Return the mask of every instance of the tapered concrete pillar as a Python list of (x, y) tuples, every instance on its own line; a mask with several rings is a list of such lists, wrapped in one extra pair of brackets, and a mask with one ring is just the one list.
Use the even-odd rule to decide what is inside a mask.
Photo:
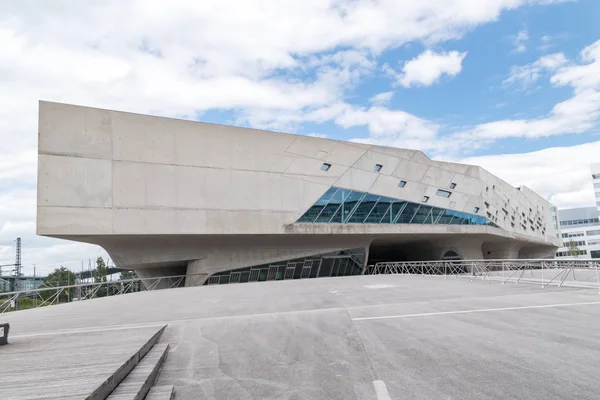
[[(185, 275), (185, 268), (179, 267), (139, 267), (134, 270), (140, 278), (143, 284), (146, 288), (151, 287), (158, 289), (164, 289), (169, 288), (176, 284), (181, 276)], [(176, 286), (183, 286), (183, 280), (180, 282), (182, 283)]]
[(186, 286), (202, 286), (210, 274), (208, 272), (205, 266), (205, 259), (200, 259), (198, 260), (193, 260), (189, 261), (187, 265), (186, 282)]

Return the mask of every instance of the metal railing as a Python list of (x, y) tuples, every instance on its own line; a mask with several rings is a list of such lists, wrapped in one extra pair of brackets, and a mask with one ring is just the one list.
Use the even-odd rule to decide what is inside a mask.
[(14, 309), (18, 309), (18, 304), (27, 298), (30, 308), (37, 308), (53, 304), (88, 300), (99, 297), (115, 296), (135, 292), (165, 289), (183, 286), (185, 281), (186, 275), (177, 275), (175, 276), (170, 276), (150, 278), (138, 278), (121, 280), (109, 282), (80, 283), (69, 285), (45, 286), (35, 289), (31, 289), (7, 292), (0, 292), (0, 314)]
[(524, 260), (459, 260), (437, 261), (387, 262), (378, 263), (367, 267), (365, 275), (390, 274), (436, 275), (447, 277), (463, 277), (471, 279), (492, 280), (499, 281), (504, 284), (508, 282), (517, 283), (531, 283), (540, 284), (544, 287), (549, 286), (566, 286), (590, 288), (598, 289), (600, 294), (600, 261), (586, 260), (562, 260), (546, 259)]

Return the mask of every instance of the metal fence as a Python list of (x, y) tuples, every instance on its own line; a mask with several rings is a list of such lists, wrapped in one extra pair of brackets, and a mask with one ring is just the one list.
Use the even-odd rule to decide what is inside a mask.
[(388, 274), (438, 275), (438, 276), (487, 280), (499, 281), (503, 283), (511, 282), (516, 283), (532, 283), (539, 284), (543, 287), (550, 286), (565, 286), (591, 288), (598, 289), (600, 294), (600, 261), (590, 260), (539, 260), (473, 260), (431, 261), (397, 262), (383, 262), (368, 266), (365, 275)]
[(184, 275), (149, 278), (140, 278), (128, 279), (110, 282), (86, 283), (81, 283), (70, 285), (43, 286), (37, 289), (24, 290), (20, 291), (0, 292), (0, 314), (9, 311), (19, 309), (19, 304), (27, 300), (28, 304), (28, 308), (36, 308), (49, 305), (77, 301), (82, 301), (100, 297), (121, 295), (134, 292), (173, 288), (183, 286), (186, 276)]
[[(600, 261), (582, 260), (465, 260), (457, 261), (444, 261), (383, 262), (368, 266), (365, 275), (392, 274), (430, 275), (458, 278), (467, 278), (471, 280), (496, 281), (503, 283), (531, 283), (540, 284), (544, 287), (549, 286), (566, 286), (598, 289), (600, 294)], [(30, 309), (55, 304), (76, 301), (83, 301), (99, 297), (121, 295), (134, 292), (173, 288), (183, 286), (187, 275), (177, 275), (164, 277), (128, 279), (111, 282), (81, 283), (71, 285), (49, 286), (20, 291), (0, 292), (0, 314), (17, 309), (20, 301), (28, 298)]]

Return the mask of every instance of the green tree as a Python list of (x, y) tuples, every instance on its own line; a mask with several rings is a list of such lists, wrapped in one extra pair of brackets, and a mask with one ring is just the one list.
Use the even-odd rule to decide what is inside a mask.
[[(76, 274), (62, 266), (57, 268), (45, 278), (41, 288), (48, 288), (72, 285), (76, 284)], [(58, 302), (66, 302), (75, 297), (75, 288), (69, 288), (61, 291), (61, 293), (58, 298)], [(45, 291), (39, 292), (41, 298), (45, 300), (56, 294), (56, 290)]]
[(568, 252), (569, 256), (575, 257), (577, 258), (581, 253), (581, 251), (573, 240), (571, 239), (567, 244)]
[[(120, 273), (120, 280), (127, 280), (138, 279), (138, 275), (132, 270), (128, 271), (124, 271)], [(141, 286), (141, 282), (139, 281), (135, 281), (133, 282), (128, 282), (123, 284), (131, 285), (127, 291), (134, 292), (140, 291)]]
[[(94, 279), (95, 283), (103, 283), (107, 282), (107, 269), (106, 264), (102, 257), (98, 257), (96, 261), (96, 268), (94, 272)], [(108, 289), (106, 285), (102, 285), (96, 293), (96, 297), (103, 297), (107, 295)]]
[(120, 273), (120, 279), (123, 280), (137, 279), (138, 277), (136, 273), (132, 270), (128, 271), (124, 271)]

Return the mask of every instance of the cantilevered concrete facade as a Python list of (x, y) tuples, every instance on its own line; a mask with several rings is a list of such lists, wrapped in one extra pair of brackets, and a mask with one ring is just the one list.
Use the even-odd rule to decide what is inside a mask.
[(142, 277), (187, 274), (186, 284), (282, 279), (358, 274), (367, 263), (404, 260), (532, 258), (553, 257), (559, 242), (552, 220), (551, 205), (526, 187), (515, 188), (479, 167), (431, 160), (420, 151), (346, 142), (251, 129), (164, 118), (41, 101), (39, 117), (38, 234), (97, 244), (106, 249), (118, 266), (135, 269)]

